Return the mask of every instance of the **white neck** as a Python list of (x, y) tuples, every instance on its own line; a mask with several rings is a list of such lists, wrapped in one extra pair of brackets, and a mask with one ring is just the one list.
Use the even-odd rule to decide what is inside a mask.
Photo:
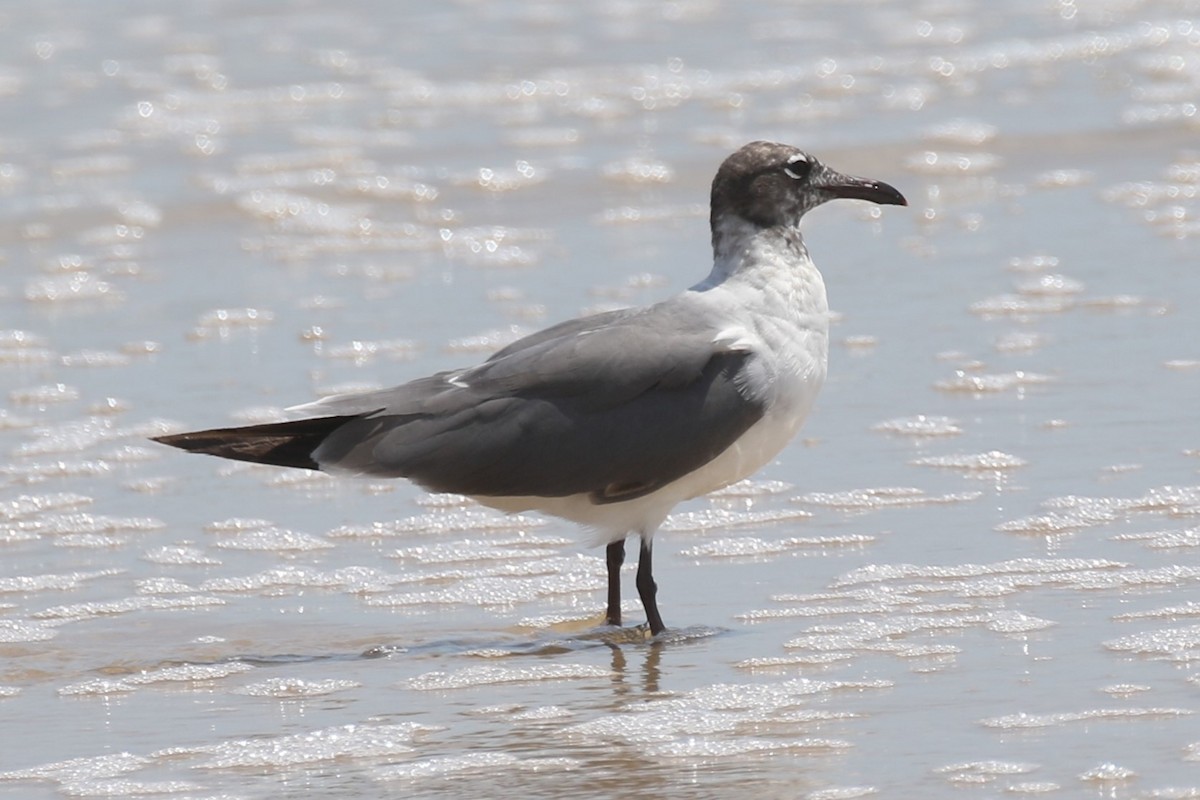
[(748, 291), (762, 296), (779, 298), (792, 309), (794, 314), (819, 316), (824, 323), (829, 313), (823, 279), (810, 258), (798, 228), (763, 228), (734, 215), (723, 215), (714, 225), (714, 265), (709, 275), (691, 289), (702, 292), (721, 286), (743, 294)]

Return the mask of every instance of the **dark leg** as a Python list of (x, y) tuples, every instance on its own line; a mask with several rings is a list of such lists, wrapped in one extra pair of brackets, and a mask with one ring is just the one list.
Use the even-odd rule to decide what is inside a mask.
[(658, 610), (656, 602), (657, 587), (652, 575), (652, 568), (651, 547), (648, 540), (642, 538), (636, 581), (636, 585), (645, 610), (652, 635), (657, 635), (666, 629)]
[(606, 555), (608, 587), (606, 623), (615, 626), (621, 626), (621, 595), (620, 572), (625, 556), (625, 541), (623, 539), (611, 543), (607, 546)]

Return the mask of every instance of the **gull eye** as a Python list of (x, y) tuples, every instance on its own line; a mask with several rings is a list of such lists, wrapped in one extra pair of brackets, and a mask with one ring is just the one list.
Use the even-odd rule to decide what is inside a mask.
[(791, 178), (801, 180), (807, 178), (812, 168), (812, 163), (806, 154), (799, 153), (789, 158), (783, 169), (786, 174)]

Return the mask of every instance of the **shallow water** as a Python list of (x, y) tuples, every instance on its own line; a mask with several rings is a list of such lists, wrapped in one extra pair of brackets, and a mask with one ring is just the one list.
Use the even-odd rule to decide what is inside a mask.
[[(181, 798), (523, 796), (808, 797), (912, 796), (1187, 797), (1200, 795), (1200, 671), (1200, 339), (1197, 335), (1200, 33), (1194, 2), (954, 3), (341, 4), (326, 9), (288, 4), (43, 3), (2, 14), (0, 162), (0, 794), (13, 797), (164, 796)], [(797, 143), (841, 170), (891, 181), (910, 197), (910, 209), (831, 204), (806, 220), (806, 236), (838, 314), (828, 383), (800, 439), (751, 482), (681, 507), (654, 541), (666, 636), (601, 629), (603, 561), (568, 523), (531, 516), (506, 517), (396, 482), (357, 482), (185, 456), (145, 440), (161, 432), (265, 419), (328, 391), (390, 384), (478, 359), (520, 333), (589, 310), (657, 300), (701, 278), (708, 268), (707, 184), (724, 154), (755, 137)]]

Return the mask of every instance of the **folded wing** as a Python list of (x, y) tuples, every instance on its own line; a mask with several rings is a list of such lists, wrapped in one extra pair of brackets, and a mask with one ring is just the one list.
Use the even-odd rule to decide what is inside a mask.
[(660, 305), (637, 311), (619, 311), (560, 324), (511, 345), (474, 369), (436, 374), (392, 389), (325, 399), (304, 409), (325, 415), (315, 419), (162, 437), (169, 444), (225, 457), (385, 477), (407, 477), (430, 489), (479, 496), (563, 496), (586, 493), (598, 504), (646, 495), (713, 460), (765, 413), (763, 401), (747, 388), (754, 354), (715, 342), (709, 327), (690, 323), (687, 312)]

